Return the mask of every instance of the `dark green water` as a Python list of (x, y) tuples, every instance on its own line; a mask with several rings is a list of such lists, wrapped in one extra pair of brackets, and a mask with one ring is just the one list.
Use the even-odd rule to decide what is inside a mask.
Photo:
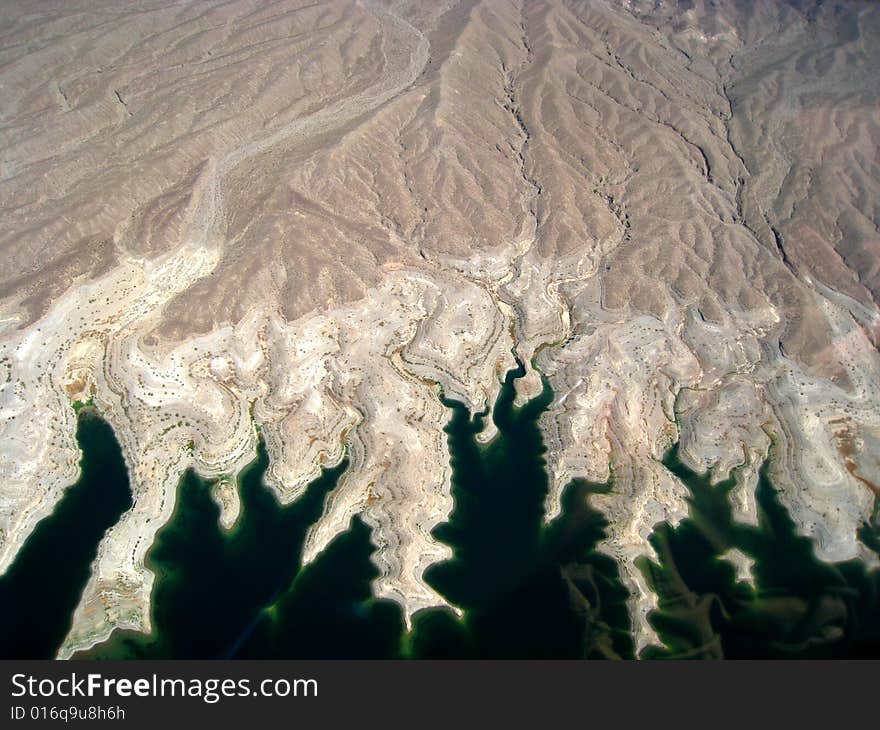
[[(146, 560), (156, 576), (152, 601), (152, 634), (119, 632), (81, 657), (411, 658), (610, 658), (634, 656), (630, 624), (616, 563), (595, 551), (607, 524), (590, 505), (590, 496), (611, 486), (574, 481), (563, 492), (561, 514), (547, 525), (542, 521), (548, 481), (538, 420), (553, 398), (549, 387), (522, 408), (514, 408), (514, 380), (524, 374), (521, 367), (508, 374), (491, 414), (499, 434), (486, 446), (476, 440), (489, 413), (471, 417), (463, 405), (444, 399), (452, 417), (446, 429), (452, 459), (454, 511), (433, 533), (452, 548), (453, 558), (428, 569), (425, 580), (463, 612), (460, 617), (448, 609), (427, 609), (416, 614), (407, 633), (399, 605), (372, 597), (370, 586), (376, 575), (369, 529), (357, 516), (312, 564), (302, 567), (301, 552), (308, 529), (316, 522), (347, 464), (325, 471), (293, 505), (281, 506), (262, 482), (269, 460), (261, 441), (256, 459), (237, 479), (242, 511), (232, 531), (223, 531), (209, 482), (189, 471), (181, 481), (174, 515), (157, 534)], [(880, 574), (857, 561), (831, 565), (816, 560), (810, 541), (798, 537), (765, 472), (756, 491), (761, 520), (757, 528), (735, 524), (728, 500), (733, 480), (716, 485), (683, 467), (674, 448), (663, 462), (690, 490), (690, 516), (674, 528), (660, 523), (650, 538), (660, 561), (641, 560), (640, 566), (659, 598), (659, 609), (649, 617), (665, 645), (644, 650), (644, 657), (789, 657), (880, 656)], [(110, 427), (87, 409), (80, 414), (78, 437), (84, 454), (82, 479), (35, 531), (0, 585), (0, 619), (17, 628), (0, 640), (0, 656), (51, 656), (63, 639), (101, 535), (130, 504), (128, 480)], [(737, 581), (733, 567), (719, 556), (734, 546), (754, 558), (755, 587)], [(880, 530), (866, 525), (860, 536), (868, 547), (880, 548)]]
[(115, 632), (109, 640), (81, 656), (92, 658), (122, 657), (143, 658), (224, 658), (233, 654), (259, 618), (263, 608), (271, 603), (300, 568), (299, 558), (307, 529), (320, 516), (326, 496), (335, 485), (346, 464), (325, 471), (296, 502), (283, 508), (262, 482), (269, 458), (261, 439), (256, 460), (243, 471), (238, 480), (241, 509), (240, 517), (228, 533), (219, 526), (220, 509), (209, 494), (214, 482), (200, 478), (190, 469), (182, 479), (172, 519), (159, 531), (147, 557), (147, 565), (157, 574), (152, 597), (152, 633), (148, 636), (132, 632)]
[[(860, 560), (831, 564), (817, 560), (810, 540), (797, 535), (793, 522), (781, 504), (764, 468), (755, 493), (760, 512), (757, 528), (734, 523), (728, 496), (734, 479), (712, 486), (708, 477), (694, 474), (681, 463), (674, 448), (663, 462), (690, 490), (690, 516), (675, 528), (662, 523), (650, 539), (659, 557), (659, 564), (643, 559), (641, 567), (659, 598), (659, 610), (650, 617), (666, 648), (646, 650), (645, 657), (759, 658), (880, 657), (880, 571), (868, 571)], [(737, 581), (733, 568), (719, 556), (730, 548), (738, 548), (753, 559), (754, 587)], [(876, 549), (878, 529), (865, 524), (860, 536), (865, 544)]]
[(403, 630), (403, 616), (397, 603), (373, 599), (370, 582), (379, 574), (370, 559), (374, 549), (370, 539), (370, 529), (356, 516), (347, 531), (335, 539), (315, 561), (300, 571), (285, 591), (262, 612), (259, 622), (239, 648), (235, 656), (244, 658), (392, 658), (400, 656)]
[(83, 657), (246, 657), (251, 658), (530, 657), (631, 656), (632, 650), (625, 600), (614, 563), (592, 549), (603, 534), (604, 520), (588, 506), (588, 494), (607, 487), (578, 482), (565, 489), (562, 514), (548, 526), (543, 525), (543, 507), (548, 485), (537, 419), (553, 398), (549, 388), (522, 409), (513, 408), (513, 381), (524, 371), (510, 372), (492, 413), (499, 435), (486, 447), (475, 441), (485, 415), (471, 420), (463, 405), (445, 400), (453, 415), (447, 430), (452, 457), (455, 509), (448, 523), (437, 528), (435, 536), (453, 547), (455, 559), (433, 567), (425, 579), (464, 611), (463, 619), (448, 610), (425, 610), (415, 616), (413, 630), (407, 634), (398, 604), (373, 598), (370, 583), (377, 577), (369, 528), (357, 517), (312, 564), (302, 567), (300, 557), (306, 532), (319, 516), (345, 465), (324, 473), (295, 504), (282, 508), (261, 482), (268, 463), (264, 447), (238, 481), (243, 511), (232, 533), (223, 533), (218, 524), (219, 511), (210, 497), (211, 484), (190, 473), (183, 479), (174, 516), (159, 533), (146, 559), (157, 576), (153, 597), (153, 633), (148, 636), (119, 632)]
[(509, 372), (492, 414), (499, 435), (484, 447), (474, 439), (483, 427), (481, 415), (471, 420), (465, 406), (451, 401), (443, 401), (454, 413), (447, 430), (452, 457), (454, 510), (448, 522), (435, 528), (435, 537), (453, 547), (454, 559), (430, 567), (425, 576), (428, 583), (465, 612), (461, 621), (448, 611), (426, 610), (414, 616), (414, 631), (409, 641), (410, 655), (421, 657), (571, 658), (633, 655), (625, 593), (619, 582), (615, 563), (593, 550), (604, 534), (604, 518), (589, 507), (588, 495), (608, 487), (579, 481), (566, 487), (561, 515), (548, 526), (543, 525), (544, 503), (549, 486), (543, 455), (545, 451), (537, 420), (552, 400), (552, 392), (545, 381), (542, 395), (515, 409), (513, 381), (524, 373), (522, 368)]
[(88, 579), (90, 566), (96, 555), (99, 542), (106, 532), (132, 504), (127, 472), (119, 446), (109, 425), (89, 407), (78, 410), (77, 438), (82, 450), (80, 479), (66, 491), (51, 514), (38, 523), (7, 572), (0, 579), (0, 658), (52, 658), (70, 626), (73, 613)]

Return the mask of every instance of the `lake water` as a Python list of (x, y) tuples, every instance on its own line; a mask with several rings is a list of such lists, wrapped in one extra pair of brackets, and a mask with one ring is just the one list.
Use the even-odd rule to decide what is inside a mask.
[[(428, 569), (425, 580), (462, 613), (433, 608), (416, 613), (409, 632), (397, 603), (373, 598), (369, 585), (376, 576), (369, 527), (357, 517), (308, 567), (301, 564), (302, 543), (348, 464), (326, 470), (295, 503), (282, 507), (262, 482), (269, 460), (261, 441), (256, 459), (238, 478), (242, 512), (231, 531), (219, 527), (219, 510), (210, 495), (212, 483), (189, 471), (182, 479), (174, 514), (157, 535), (146, 561), (157, 577), (152, 598), (153, 634), (119, 632), (81, 657), (414, 658), (601, 658), (632, 657), (634, 650), (626, 599), (615, 561), (595, 551), (607, 523), (590, 505), (589, 496), (611, 486), (576, 481), (563, 490), (561, 514), (547, 525), (542, 521), (548, 481), (538, 420), (553, 398), (549, 387), (522, 408), (514, 407), (514, 379), (523, 375), (521, 368), (509, 373), (491, 412), (472, 418), (463, 405), (444, 399), (452, 417), (446, 429), (452, 459), (454, 511), (433, 535), (453, 549), (453, 558)], [(728, 499), (732, 480), (713, 486), (708, 478), (688, 471), (673, 449), (664, 463), (690, 489), (690, 516), (676, 527), (660, 524), (650, 538), (660, 560), (641, 559), (640, 566), (659, 597), (659, 607), (650, 618), (665, 646), (646, 649), (645, 657), (880, 656), (880, 578), (857, 561), (831, 565), (816, 560), (810, 542), (797, 536), (765, 473), (756, 492), (762, 515), (757, 528), (734, 523)], [(33, 534), (0, 584), (1, 617), (18, 628), (0, 647), (3, 656), (51, 656), (63, 638), (101, 535), (131, 503), (127, 478), (112, 430), (92, 412), (80, 414), (78, 437), (84, 453), (83, 476)], [(720, 557), (734, 547), (754, 558), (755, 587), (739, 581), (731, 564)], [(475, 439), (490, 416), (499, 434), (486, 446)], [(45, 581), (61, 555), (69, 568), (59, 580)], [(880, 531), (865, 525), (863, 542), (877, 546)]]
[[(677, 449), (671, 450), (664, 464), (690, 488), (690, 516), (676, 528), (660, 524), (650, 539), (659, 557), (658, 564), (644, 559), (641, 566), (659, 597), (659, 609), (651, 618), (666, 648), (647, 650), (645, 657), (779, 658), (880, 657), (880, 570), (868, 571), (860, 560), (831, 564), (817, 560), (810, 540), (797, 535), (793, 522), (781, 504), (765, 470), (761, 472), (756, 498), (760, 510), (757, 528), (734, 522), (728, 496), (735, 483), (732, 479), (713, 486), (708, 478), (691, 472), (678, 459)], [(735, 547), (753, 559), (754, 586), (737, 579), (732, 565), (720, 556)], [(877, 524), (862, 527), (862, 542), (877, 549)]]
[(146, 560), (157, 576), (153, 597), (153, 635), (119, 632), (83, 657), (357, 657), (568, 657), (633, 655), (624, 592), (613, 561), (593, 551), (603, 533), (604, 519), (588, 506), (587, 495), (606, 486), (575, 482), (564, 492), (562, 514), (548, 526), (542, 523), (548, 483), (537, 420), (553, 397), (548, 385), (541, 396), (520, 409), (513, 408), (514, 379), (522, 375), (522, 369), (509, 373), (492, 413), (499, 435), (487, 446), (476, 441), (487, 413), (472, 419), (461, 404), (444, 400), (453, 413), (447, 431), (452, 457), (455, 509), (449, 521), (436, 528), (435, 537), (453, 547), (455, 559), (429, 569), (425, 579), (465, 614), (460, 619), (450, 609), (432, 609), (415, 614), (412, 631), (406, 632), (399, 605), (372, 597), (370, 584), (377, 575), (369, 529), (358, 517), (313, 563), (303, 568), (300, 558), (306, 531), (320, 516), (326, 498), (347, 465), (326, 471), (295, 503), (283, 508), (261, 482), (269, 461), (261, 442), (257, 460), (240, 475), (241, 515), (231, 532), (219, 528), (219, 510), (210, 497), (211, 483), (189, 472), (182, 481), (174, 515), (158, 534)]
[(52, 658), (70, 627), (73, 612), (89, 576), (90, 566), (96, 555), (99, 542), (106, 532), (132, 504), (126, 467), (112, 429), (92, 408), (81, 408), (78, 414), (77, 439), (82, 450), (81, 475), (76, 483), (67, 489), (51, 514), (39, 522), (0, 581), (0, 658)]

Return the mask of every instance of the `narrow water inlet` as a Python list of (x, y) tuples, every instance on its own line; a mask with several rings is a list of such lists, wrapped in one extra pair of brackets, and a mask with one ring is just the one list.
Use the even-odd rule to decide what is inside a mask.
[(52, 658), (70, 627), (73, 614), (90, 574), (90, 567), (97, 554), (99, 544), (105, 533), (133, 503), (126, 466), (112, 428), (92, 407), (78, 408), (76, 437), (82, 452), (80, 476), (76, 483), (67, 488), (50, 515), (39, 522), (0, 581), (0, 658)]

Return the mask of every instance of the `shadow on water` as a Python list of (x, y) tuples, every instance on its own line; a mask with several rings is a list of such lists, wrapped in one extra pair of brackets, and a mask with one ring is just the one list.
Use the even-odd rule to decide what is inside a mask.
[(461, 620), (450, 610), (429, 609), (416, 613), (408, 651), (414, 657), (611, 657), (632, 655), (625, 590), (621, 587), (614, 562), (593, 550), (604, 535), (604, 518), (589, 507), (588, 496), (608, 486), (575, 481), (564, 490), (561, 515), (545, 527), (543, 521), (548, 479), (543, 456), (545, 449), (537, 420), (553, 399), (552, 391), (545, 380), (542, 394), (516, 409), (513, 381), (525, 373), (521, 367), (508, 373), (491, 415), (499, 433), (485, 446), (476, 441), (486, 414), (471, 417), (463, 404), (444, 399), (454, 414), (446, 429), (452, 459), (454, 508), (449, 521), (436, 527), (434, 536), (454, 549), (452, 559), (429, 568), (424, 576), (429, 584), (464, 612)]
[(90, 566), (97, 553), (98, 544), (106, 532), (133, 503), (126, 467), (111, 427), (92, 408), (80, 408), (77, 417), (77, 439), (82, 450), (81, 473), (77, 482), (67, 489), (51, 514), (40, 521), (26, 541), (9, 569), (0, 579), (0, 658), (52, 658), (71, 625), (72, 616), (89, 576)]
[[(668, 453), (663, 464), (689, 488), (689, 517), (675, 527), (660, 523), (650, 539), (660, 562), (642, 559), (639, 566), (659, 599), (658, 608), (649, 618), (665, 646), (645, 649), (643, 657), (748, 658), (806, 658), (877, 656), (880, 651), (880, 570), (869, 570), (861, 560), (830, 564), (816, 559), (810, 539), (798, 535), (793, 521), (779, 501), (764, 464), (756, 490), (759, 518), (757, 527), (734, 522), (729, 495), (735, 484), (734, 477), (712, 486), (710, 476), (693, 473), (680, 461), (677, 446)], [(754, 585), (738, 580), (733, 566), (721, 556), (731, 549), (737, 549), (753, 560), (752, 570)], [(877, 550), (877, 525), (865, 525), (860, 534), (863, 543)]]

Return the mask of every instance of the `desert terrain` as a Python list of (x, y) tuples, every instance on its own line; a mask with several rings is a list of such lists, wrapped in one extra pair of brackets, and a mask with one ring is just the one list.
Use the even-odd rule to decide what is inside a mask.
[[(506, 372), (522, 361), (528, 374), (517, 382), (519, 403), (536, 396), (545, 376), (555, 396), (541, 423), (551, 484), (546, 519), (558, 513), (561, 490), (574, 478), (614, 482), (612, 491), (590, 498), (611, 523), (602, 549), (621, 566), (639, 647), (657, 641), (646, 617), (657, 601), (635, 564), (655, 523), (679, 521), (687, 513), (686, 490), (661, 460), (675, 442), (687, 466), (721, 481), (735, 471), (734, 508), (739, 521), (756, 522), (755, 484), (766, 459), (783, 503), (823, 560), (873, 559), (857, 536), (880, 490), (880, 159), (880, 6), (869, 2), (655, 0), (415, 0), (63, 2), (4, 0), (0, 16), (0, 573), (8, 567), (35, 524), (51, 511), (79, 470), (73, 402), (92, 400), (122, 443), (135, 504), (105, 536), (60, 657), (91, 646), (119, 628), (149, 631), (152, 576), (143, 561), (157, 531), (170, 518), (182, 473), (232, 477), (255, 456), (258, 427), (269, 449), (269, 483), (285, 504), (346, 453), (351, 463), (306, 543), (305, 558), (314, 559), (357, 513), (371, 526), (379, 573), (373, 592), (398, 601), (407, 614), (445, 601), (422, 579), (425, 569), (450, 554), (430, 533), (452, 510), (444, 394), (478, 413), (494, 401)], [(223, 500), (225, 525), (232, 524), (238, 506), (233, 489)]]

